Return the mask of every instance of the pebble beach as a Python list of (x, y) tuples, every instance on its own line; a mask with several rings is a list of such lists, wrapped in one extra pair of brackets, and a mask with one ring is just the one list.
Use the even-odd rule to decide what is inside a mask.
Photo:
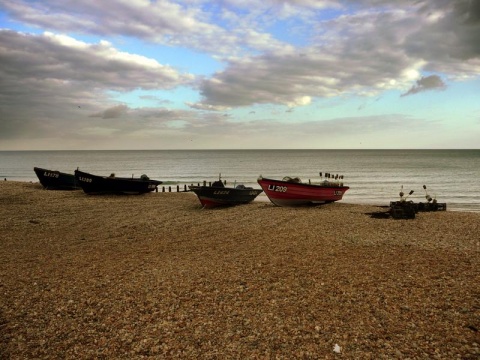
[(282, 208), (265, 201), (227, 208), (203, 209), (194, 193), (153, 193), (137, 196), (87, 195), (80, 191), (47, 191), (38, 183), (1, 181), (0, 189), (0, 359), (384, 359), (480, 359), (480, 213), (448, 211), (418, 213), (414, 220), (398, 220), (373, 216), (388, 210), (382, 207), (339, 202), (315, 207)]

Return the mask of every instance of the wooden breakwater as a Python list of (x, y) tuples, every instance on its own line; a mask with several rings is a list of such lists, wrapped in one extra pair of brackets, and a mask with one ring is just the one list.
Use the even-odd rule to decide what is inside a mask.
[[(181, 185), (171, 186), (162, 186), (161, 191), (162, 192), (187, 192), (191, 191), (187, 185), (188, 184), (184, 184), (183, 187)], [(208, 186), (207, 181), (203, 181), (202, 186), (207, 186), (211, 187), (212, 186), (212, 182), (208, 182)], [(226, 187), (227, 182), (225, 179), (223, 182)], [(196, 186), (201, 186), (201, 184), (197, 182)], [(195, 186), (192, 182), (189, 186)], [(157, 186), (156, 192), (160, 191), (159, 190)]]

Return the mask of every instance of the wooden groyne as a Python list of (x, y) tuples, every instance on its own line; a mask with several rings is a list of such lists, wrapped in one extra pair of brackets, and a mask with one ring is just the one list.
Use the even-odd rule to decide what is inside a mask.
[[(187, 184), (184, 184), (183, 187), (179, 185), (177, 185), (172, 187), (171, 185), (167, 187), (168, 186), (162, 186), (161, 192), (187, 192), (192, 191), (188, 188)], [(210, 186), (212, 185), (212, 182), (208, 182), (208, 185), (207, 185), (207, 181), (203, 181), (202, 185), (205, 186)], [(225, 180), (223, 180), (225, 186), (227, 183), (227, 181)], [(192, 184), (191, 182), (190, 186), (194, 186), (193, 182)], [(200, 186), (200, 182), (195, 185)], [(156, 192), (160, 191), (159, 190), (157, 187)]]

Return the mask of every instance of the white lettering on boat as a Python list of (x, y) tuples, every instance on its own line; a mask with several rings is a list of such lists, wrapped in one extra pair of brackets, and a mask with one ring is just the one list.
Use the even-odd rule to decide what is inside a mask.
[(340, 196), (344, 193), (342, 191), (336, 190), (334, 191), (334, 195), (339, 196)]
[(44, 176), (46, 177), (59, 178), (59, 174), (58, 173), (44, 172)]
[(225, 195), (229, 194), (230, 191), (226, 190), (221, 190), (223, 191), (214, 191), (213, 194), (216, 195)]
[(92, 181), (92, 179), (90, 178), (83, 177), (79, 177), (79, 181), (91, 183)]
[(282, 192), (287, 192), (288, 188), (287, 186), (270, 185), (269, 184), (268, 189), (269, 191)]

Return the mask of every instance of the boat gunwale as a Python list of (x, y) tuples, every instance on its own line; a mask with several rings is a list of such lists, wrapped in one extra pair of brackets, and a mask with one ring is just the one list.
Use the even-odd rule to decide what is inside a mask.
[(337, 184), (330, 183), (328, 184), (314, 183), (294, 182), (263, 177), (259, 177), (257, 180), (258, 183), (263, 180), (271, 182), (277, 182), (282, 184), (297, 185), (303, 187), (325, 188), (329, 188), (350, 189), (350, 187), (348, 186)]

